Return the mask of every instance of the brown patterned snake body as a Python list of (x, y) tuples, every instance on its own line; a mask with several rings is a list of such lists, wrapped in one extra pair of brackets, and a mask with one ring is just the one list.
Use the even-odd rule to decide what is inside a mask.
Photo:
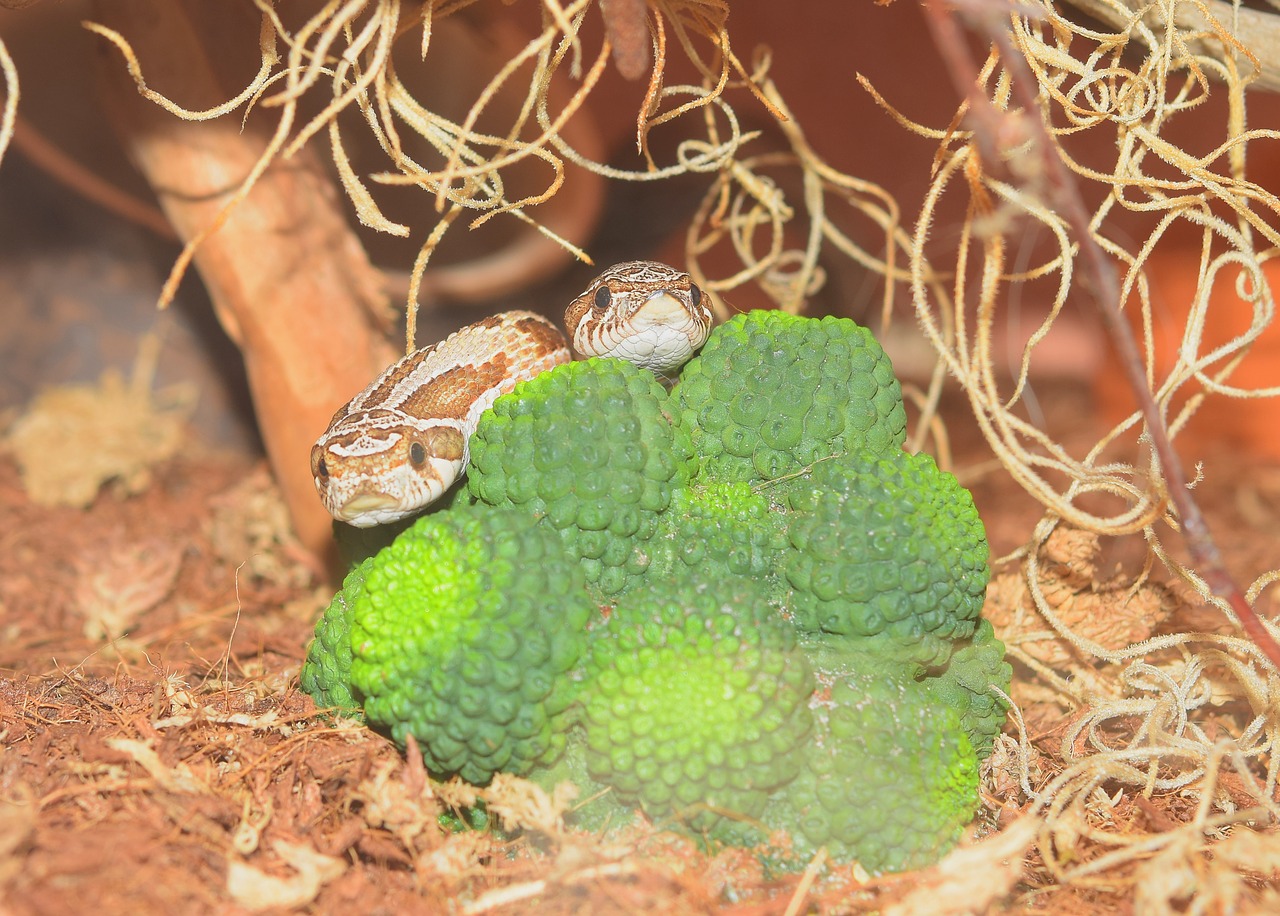
[[(509, 311), (462, 328), (444, 340), (405, 356), (338, 411), (313, 447), (310, 466), (324, 507), (337, 519), (357, 527), (371, 527), (411, 516), (441, 497), (465, 472), (469, 456), (469, 439), (485, 409), (517, 384), (572, 358), (565, 337), (550, 321), (530, 311)], [(601, 274), (566, 310), (565, 323), (579, 355), (620, 357), (661, 374), (679, 367), (701, 346), (710, 330), (711, 314), (705, 297), (685, 273), (649, 260), (622, 263)]]

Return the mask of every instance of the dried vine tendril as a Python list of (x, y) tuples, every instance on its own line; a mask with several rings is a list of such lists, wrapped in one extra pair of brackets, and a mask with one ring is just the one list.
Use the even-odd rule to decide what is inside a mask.
[[(583, 260), (587, 254), (537, 221), (536, 208), (562, 190), (566, 160), (614, 180), (655, 181), (695, 172), (713, 178), (689, 235), (690, 267), (704, 287), (720, 293), (755, 280), (784, 308), (796, 312), (825, 279), (817, 263), (820, 246), (830, 243), (853, 258), (900, 280), (895, 263), (908, 242), (892, 199), (879, 188), (834, 170), (812, 153), (769, 77), (767, 56), (749, 71), (730, 48), (726, 0), (659, 0), (648, 7), (651, 62), (644, 98), (636, 116), (636, 144), (644, 165), (634, 170), (612, 168), (576, 151), (562, 133), (596, 86), (614, 50), (638, 61), (635, 28), (611, 31), (612, 38), (632, 46), (615, 50), (608, 37), (594, 53), (584, 49), (583, 24), (601, 9), (597, 0), (543, 0), (541, 30), (492, 75), (461, 121), (453, 121), (432, 111), (398, 78), (391, 51), (398, 42), (419, 33), (421, 55), (427, 55), (438, 22), (472, 4), (455, 0), (409, 3), (402, 0), (330, 0), (301, 25), (289, 29), (269, 0), (253, 0), (261, 14), (259, 70), (244, 88), (219, 106), (199, 111), (186, 109), (147, 86), (143, 69), (125, 36), (92, 22), (85, 26), (117, 46), (141, 94), (183, 119), (203, 120), (257, 107), (280, 112), (271, 137), (259, 159), (216, 220), (186, 244), (161, 295), (162, 305), (170, 301), (198, 246), (216, 229), (272, 163), (289, 157), (315, 136), (325, 135), (340, 180), (361, 224), (398, 237), (423, 236), (410, 276), (406, 329), (410, 346), (420, 286), (431, 257), (446, 233), (466, 213), (473, 228), (502, 215), (525, 222)], [(741, 131), (729, 95), (742, 94), (777, 120), (794, 146), (791, 154), (751, 154), (748, 148), (759, 133)], [(866, 214), (884, 235), (887, 259), (863, 248), (826, 216), (826, 198), (834, 194)], [(428, 225), (410, 225), (387, 218), (379, 202), (378, 187), (416, 187), (430, 194), (435, 214)], [(353, 169), (343, 136), (355, 128), (338, 117), (352, 108), (386, 157), (387, 168), (363, 177)], [(702, 138), (684, 140), (671, 163), (655, 162), (649, 141), (652, 130), (676, 120), (701, 124)], [(504, 133), (481, 133), (475, 126), (504, 86), (522, 86), (523, 101)], [(541, 190), (512, 200), (506, 192), (505, 172), (529, 158), (543, 162), (551, 178)], [(698, 257), (721, 242), (731, 245), (745, 266), (727, 278), (706, 277)], [(803, 211), (787, 201), (769, 172), (800, 170), (806, 189)], [(702, 82), (682, 85), (667, 84), (668, 55), (675, 53), (692, 63)], [(327, 90), (330, 96), (322, 111), (302, 123), (298, 106), (305, 95)], [(784, 243), (784, 229), (807, 217), (806, 247), (794, 251)], [(406, 135), (425, 140), (435, 155), (429, 163), (406, 153)], [(553, 96), (552, 80), (573, 86), (567, 100)], [(885, 316), (893, 293), (886, 287)]]
[[(1046, 510), (1030, 541), (1007, 559), (1021, 560), (1034, 630), (1047, 628), (1093, 664), (1062, 671), (1021, 649), (1018, 629), (1003, 633), (1018, 657), (1055, 693), (1079, 710), (1061, 741), (1062, 772), (1041, 788), (1029, 784), (1030, 750), (1023, 735), (1021, 784), (1043, 821), (1039, 846), (1047, 873), (1058, 882), (1083, 884), (1105, 873), (1109, 883), (1132, 881), (1132, 865), (1156, 854), (1198, 855), (1214, 832), (1232, 824), (1275, 822), (1280, 720), (1271, 622), (1239, 614), (1250, 639), (1189, 631), (1155, 636), (1121, 648), (1099, 644), (1058, 613), (1062, 594), (1042, 559), (1050, 536), (1065, 526), (1111, 537), (1143, 535), (1149, 556), (1130, 587), (1136, 591), (1156, 568), (1188, 585), (1232, 619), (1280, 576), (1280, 570), (1265, 571), (1243, 594), (1221, 587), (1221, 570), (1205, 531), (1187, 531), (1200, 517), (1184, 488), (1173, 450), (1159, 447), (1161, 428), (1173, 440), (1209, 395), (1274, 398), (1280, 388), (1238, 386), (1231, 377), (1274, 316), (1274, 302), (1262, 266), (1280, 251), (1280, 199), (1244, 176), (1247, 145), (1280, 139), (1275, 130), (1246, 128), (1246, 78), (1221, 48), (1245, 51), (1219, 22), (1217, 45), (1173, 23), (1154, 29), (1137, 8), (1110, 3), (1122, 25), (1110, 33), (1081, 25), (1047, 2), (1010, 7), (981, 3), (964, 7), (969, 26), (992, 42), (985, 62), (965, 61), (955, 14), (931, 5), (929, 19), (962, 93), (974, 88), (945, 130), (914, 124), (882, 102), (900, 124), (938, 142), (934, 176), (916, 220), (907, 262), (916, 314), (943, 362), (964, 388), (983, 434), (1006, 469)], [(1100, 297), (1104, 308), (1134, 310), (1141, 337), (1135, 355), (1150, 390), (1150, 412), (1135, 411), (1079, 455), (1068, 449), (1027, 404), (1029, 371), (1047, 334), (1067, 309)], [(1173, 366), (1158, 364), (1149, 271), (1153, 254), (1170, 248), (1171, 229), (1193, 226), (1200, 240), (1197, 290)], [(1109, 818), (1117, 789), (1139, 796), (1184, 792), (1195, 801), (1193, 818), (1178, 828), (1148, 833)], [(1025, 345), (1011, 383), (1000, 380), (993, 326), (1019, 298), (1047, 290), (1050, 308)], [(1203, 104), (1212, 91), (1228, 99), (1220, 144), (1194, 155), (1168, 139), (1168, 125)], [(1209, 346), (1204, 332), (1231, 303), (1213, 292), (1236, 274), (1235, 295), (1250, 310), (1250, 326), (1225, 344)], [(967, 211), (954, 248), (928, 244), (941, 207), (948, 195), (961, 195)], [(1075, 155), (1086, 132), (1106, 138), (1088, 148), (1114, 150), (1114, 161), (1092, 167)], [(1169, 532), (1188, 533), (1197, 569), (1177, 560), (1163, 544)], [(1134, 240), (1113, 225), (1121, 210), (1148, 218), (1147, 236)], [(1124, 446), (1149, 452), (1139, 464), (1112, 457)], [(1100, 511), (1095, 494), (1107, 494), (1115, 510)], [(945, 296), (936, 288), (938, 275), (952, 276)], [(1047, 248), (1035, 264), (1019, 260)], [(1018, 246), (1030, 236), (1040, 247)]]
[(3, 107), (0, 107), (0, 161), (2, 161), (13, 136), (20, 93), (17, 70), (4, 42), (0, 39), (0, 75), (3, 79), (4, 98)]

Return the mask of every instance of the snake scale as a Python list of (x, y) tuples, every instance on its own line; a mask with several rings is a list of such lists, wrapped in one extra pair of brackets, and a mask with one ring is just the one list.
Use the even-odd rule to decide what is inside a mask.
[[(439, 342), (407, 354), (338, 411), (311, 450), (311, 466), (315, 484), (326, 509), (338, 520), (357, 527), (371, 527), (411, 516), (441, 497), (465, 472), (469, 457), (469, 441), (483, 412), (518, 383), (572, 359), (568, 340), (551, 321), (531, 311), (508, 311), (467, 326)], [(660, 374), (681, 367), (706, 340), (712, 322), (708, 299), (686, 273), (651, 260), (620, 263), (601, 274), (566, 308), (565, 323), (574, 350), (581, 356), (619, 357)]]

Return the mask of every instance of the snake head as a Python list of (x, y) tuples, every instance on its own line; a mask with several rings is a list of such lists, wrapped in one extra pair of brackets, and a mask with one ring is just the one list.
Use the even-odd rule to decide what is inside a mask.
[(407, 354), (337, 412), (312, 449), (311, 466), (315, 485), (327, 510), (338, 520), (359, 527), (371, 527), (412, 516), (442, 496), (463, 475), (469, 455), (468, 442), (482, 413), (519, 383), (570, 359), (567, 343), (551, 321), (532, 312), (514, 310), (466, 326), (442, 341)]
[(372, 410), (351, 413), (335, 422), (311, 449), (311, 466), (316, 488), (327, 510), (338, 520), (363, 529), (411, 516), (442, 496), (461, 475), (466, 459), (466, 438), (461, 430), (450, 425), (405, 423), (405, 416), (394, 411)]
[(618, 264), (601, 274), (566, 308), (565, 321), (575, 349), (582, 356), (618, 357), (658, 373), (667, 373), (682, 366), (707, 339), (712, 320), (709, 299), (686, 273), (654, 261), (631, 261)]

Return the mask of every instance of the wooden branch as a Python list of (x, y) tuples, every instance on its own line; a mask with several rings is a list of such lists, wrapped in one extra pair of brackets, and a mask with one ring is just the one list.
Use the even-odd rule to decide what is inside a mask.
[[(1174, 24), (1181, 29), (1204, 36), (1187, 43), (1193, 51), (1221, 60), (1238, 55), (1212, 36), (1216, 30), (1208, 17), (1212, 16), (1221, 28), (1233, 29), (1235, 38), (1261, 62), (1262, 68), (1249, 86), (1280, 92), (1280, 14), (1233, 6), (1222, 0), (1203, 0), (1203, 4), (1178, 3), (1174, 5)], [(1118, 30), (1127, 29), (1133, 18), (1105, 0), (1066, 0), (1069, 4)], [(1164, 7), (1153, 4), (1146, 6), (1142, 21), (1156, 34), (1163, 32), (1168, 18), (1163, 15)], [(1242, 75), (1247, 75), (1253, 68), (1247, 62), (1241, 67)], [(1131, 37), (1141, 42), (1142, 35), (1135, 31)]]
[[(306, 148), (286, 162), (276, 162), (221, 227), (198, 250), (194, 261), (207, 287), (220, 322), (243, 352), (261, 434), (300, 539), (319, 555), (331, 557), (331, 520), (318, 500), (310, 474), (308, 451), (334, 411), (390, 361), (392, 354), (376, 334), (371, 315), (384, 306), (378, 275), (344, 217), (342, 198), (317, 158)], [(102, 82), (110, 113), (134, 161), (146, 177), (181, 239), (190, 239), (214, 220), (263, 152), (270, 134), (269, 117), (252, 117), (243, 133), (237, 115), (200, 122), (183, 121), (142, 97), (113, 48), (103, 51)], [(169, 0), (97, 0), (96, 19), (125, 35), (137, 53), (149, 83), (190, 108), (210, 107), (229, 97), (207, 56), (227, 35), (212, 37), (189, 21), (183, 4)], [(256, 44), (256, 22), (245, 18), (246, 34), (235, 37), (240, 46)], [(242, 24), (229, 13), (221, 22), (229, 29)]]

